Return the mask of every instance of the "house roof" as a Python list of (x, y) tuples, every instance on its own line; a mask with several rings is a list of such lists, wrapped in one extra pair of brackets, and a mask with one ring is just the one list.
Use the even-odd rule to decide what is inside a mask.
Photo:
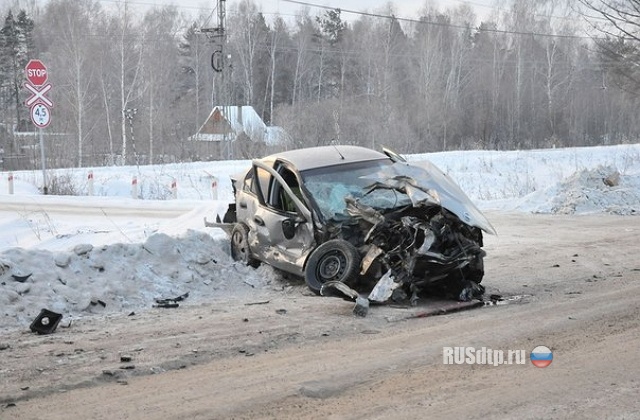
[(196, 141), (208, 141), (219, 142), (227, 140), (233, 141), (239, 133), (245, 133), (252, 141), (259, 142), (263, 142), (269, 145), (280, 144), (287, 141), (288, 137), (286, 133), (281, 127), (267, 126), (252, 106), (215, 106), (196, 134), (188, 139)]

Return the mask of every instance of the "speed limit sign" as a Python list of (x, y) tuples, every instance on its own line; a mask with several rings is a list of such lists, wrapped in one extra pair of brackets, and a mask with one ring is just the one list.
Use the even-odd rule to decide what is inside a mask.
[(50, 112), (49, 108), (45, 105), (41, 103), (36, 103), (31, 109), (31, 119), (33, 123), (36, 127), (43, 128), (48, 126), (51, 119)]

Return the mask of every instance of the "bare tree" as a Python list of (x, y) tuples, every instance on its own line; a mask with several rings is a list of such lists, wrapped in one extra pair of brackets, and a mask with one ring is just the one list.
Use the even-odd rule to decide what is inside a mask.
[(447, 16), (436, 13), (432, 10), (425, 10), (421, 20), (425, 22), (435, 22), (439, 25), (422, 24), (417, 27), (414, 44), (416, 51), (417, 88), (419, 93), (420, 107), (422, 114), (421, 121), (417, 123), (418, 134), (421, 142), (425, 143), (430, 148), (436, 148), (438, 143), (443, 147), (447, 147), (444, 139), (438, 140), (442, 131), (444, 112), (443, 103), (446, 75), (449, 71), (447, 62), (450, 52), (448, 46), (451, 41), (451, 33), (448, 28), (450, 24)]
[(144, 96), (138, 113), (140, 120), (146, 119), (146, 128), (141, 129), (146, 133), (148, 161), (153, 164), (158, 142), (163, 148), (163, 133), (169, 131), (171, 124), (172, 105), (175, 103), (176, 97), (174, 85), (180, 74), (180, 63), (176, 60), (167, 60), (166, 57), (177, 57), (179, 53), (177, 41), (183, 29), (184, 24), (175, 6), (164, 6), (166, 7), (153, 9), (145, 14), (142, 23), (143, 32), (146, 46), (142, 54), (141, 66), (144, 70), (140, 79), (140, 85)]
[(605, 34), (606, 39), (597, 39), (596, 43), (605, 57), (612, 63), (617, 63), (615, 71), (627, 81), (625, 88), (630, 88), (636, 91), (640, 91), (640, 50), (637, 43), (640, 39), (640, 0), (579, 0), (592, 14), (585, 14), (586, 19), (599, 31)]
[[(502, 9), (478, 25), (471, 5), (442, 10), (426, 7), (417, 21), (408, 23), (396, 18), (391, 4), (379, 9), (376, 16), (360, 16), (344, 24), (338, 10), (318, 12), (318, 18), (304, 8), (290, 28), (277, 15), (274, 21), (265, 20), (254, 0), (243, 0), (229, 15), (225, 63), (233, 71), (225, 74), (224, 98), (214, 93), (214, 73), (210, 67), (212, 47), (196, 30), (204, 25), (205, 14), (188, 30), (176, 8), (152, 7), (142, 20), (131, 14), (131, 2), (120, 0), (114, 8), (98, 9), (96, 0), (50, 0), (35, 17), (36, 55), (46, 59), (55, 88), (51, 95), (56, 102), (54, 125), (58, 135), (49, 143), (65, 164), (88, 166), (91, 156), (109, 155), (107, 162), (130, 162), (131, 147), (135, 145), (154, 162), (160, 153), (189, 159), (204, 153), (186, 139), (196, 131), (211, 108), (211, 101), (252, 105), (265, 121), (282, 125), (294, 140), (283, 147), (324, 144), (334, 139), (347, 143), (371, 146), (389, 145), (403, 152), (475, 147), (507, 148), (597, 144), (634, 140), (640, 133), (640, 122), (637, 118), (640, 86), (640, 53), (638, 39), (640, 0), (580, 0), (586, 18), (605, 35), (592, 40), (582, 39), (566, 9), (569, 0), (504, 0)], [(13, 122), (24, 93), (19, 90), (23, 64), (9, 73), (10, 57), (3, 55), (0, 61), (0, 113), (4, 125)], [(132, 145), (125, 111), (136, 107), (135, 141)], [(249, 156), (262, 150), (246, 139), (246, 144), (238, 143), (238, 150)]]
[(311, 69), (314, 63), (313, 53), (315, 49), (314, 40), (317, 34), (317, 29), (311, 17), (309, 15), (307, 10), (297, 19), (297, 30), (293, 35), (296, 59), (293, 82), (292, 106), (309, 98), (303, 94), (305, 85), (308, 92), (308, 87), (312, 85), (311, 79), (313, 78)]
[(287, 36), (287, 29), (286, 24), (282, 18), (278, 17), (275, 21), (271, 34), (271, 41), (269, 47), (270, 59), (271, 61), (269, 99), (269, 119), (272, 120), (274, 115), (274, 103), (276, 95), (276, 71), (278, 68), (277, 59), (283, 55), (278, 53), (284, 38)]
[(215, 106), (213, 95), (212, 82), (212, 70), (210, 66), (209, 58), (212, 52), (208, 41), (200, 31), (206, 20), (203, 15), (183, 32), (179, 44), (179, 52), (181, 59), (181, 75), (178, 79), (182, 89), (182, 94), (190, 105), (195, 108), (195, 112), (191, 113), (189, 125), (193, 133), (202, 124), (204, 116)]
[(60, 96), (64, 98), (68, 107), (73, 111), (73, 118), (75, 127), (76, 147), (64, 148), (68, 151), (76, 151), (76, 164), (81, 168), (84, 164), (85, 145), (96, 123), (95, 119), (86, 117), (96, 96), (93, 86), (94, 82), (95, 57), (93, 53), (99, 46), (94, 35), (94, 25), (101, 17), (102, 12), (99, 3), (89, 0), (72, 1), (68, 0), (58, 0), (48, 4), (46, 10), (46, 20), (53, 25), (46, 30), (55, 35), (48, 47), (51, 54), (56, 76), (61, 82), (56, 89), (63, 91)]
[(601, 25), (591, 19), (594, 16), (587, 16), (600, 31), (615, 37), (622, 35), (624, 37), (638, 41), (640, 41), (639, 30), (640, 32), (640, 0), (579, 0), (586, 8), (605, 20), (611, 26)]
[(268, 31), (264, 18), (257, 10), (257, 7), (253, 0), (242, 0), (239, 4), (236, 12), (229, 21), (229, 26), (234, 28), (230, 36), (230, 42), (235, 53), (234, 59), (239, 63), (240, 73), (242, 76), (242, 85), (243, 103), (249, 105), (255, 104), (256, 96), (256, 86), (257, 82), (256, 77), (256, 65), (259, 59), (260, 54), (267, 53), (265, 48)]
[(122, 7), (118, 3), (120, 21), (119, 36), (118, 42), (119, 52), (118, 50), (120, 68), (119, 75), (120, 99), (121, 110), (120, 119), (122, 141), (121, 156), (121, 164), (126, 166), (127, 160), (127, 148), (128, 144), (127, 127), (127, 110), (136, 95), (136, 100), (139, 93), (137, 84), (140, 73), (144, 47), (144, 39), (139, 43), (134, 43), (135, 39), (131, 13), (128, 9), (128, 5), (127, 0), (125, 0)]

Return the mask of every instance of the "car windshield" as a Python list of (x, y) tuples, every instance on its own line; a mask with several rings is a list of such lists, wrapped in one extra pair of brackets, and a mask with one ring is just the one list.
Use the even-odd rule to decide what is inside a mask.
[(374, 174), (392, 163), (391, 160), (384, 160), (370, 161), (339, 165), (306, 171), (301, 174), (306, 188), (312, 196), (320, 211), (326, 219), (339, 218), (347, 215), (345, 197), (350, 196), (358, 200), (363, 204), (378, 209), (389, 209), (404, 205), (410, 204), (410, 199), (404, 194), (394, 190), (386, 189), (377, 189), (366, 195), (367, 188), (376, 182)]

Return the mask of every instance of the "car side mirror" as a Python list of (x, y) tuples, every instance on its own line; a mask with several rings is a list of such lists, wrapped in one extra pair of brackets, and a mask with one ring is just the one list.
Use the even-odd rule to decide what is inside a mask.
[(300, 223), (304, 222), (304, 219), (300, 217), (296, 217), (294, 218), (289, 218), (282, 221), (282, 226), (283, 234), (286, 239), (291, 239), (295, 236), (296, 228)]

